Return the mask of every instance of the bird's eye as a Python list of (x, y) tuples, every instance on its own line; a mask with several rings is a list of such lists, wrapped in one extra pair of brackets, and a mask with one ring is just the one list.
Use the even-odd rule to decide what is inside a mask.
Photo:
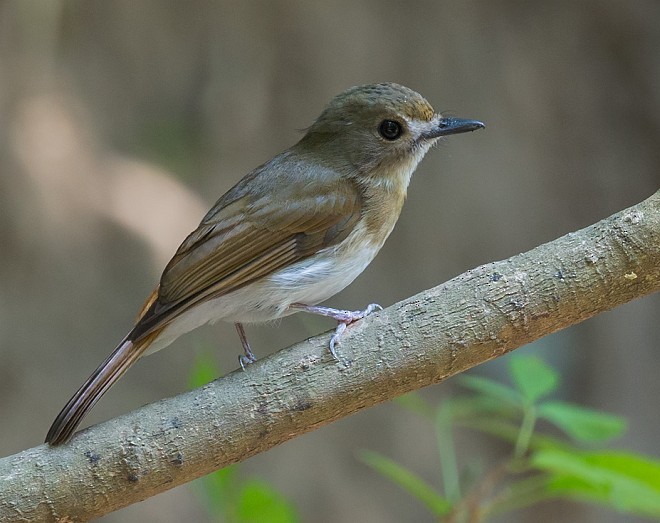
[(379, 132), (381, 136), (387, 140), (393, 141), (397, 139), (401, 136), (402, 132), (402, 126), (398, 122), (391, 120), (385, 120), (381, 122), (379, 128)]

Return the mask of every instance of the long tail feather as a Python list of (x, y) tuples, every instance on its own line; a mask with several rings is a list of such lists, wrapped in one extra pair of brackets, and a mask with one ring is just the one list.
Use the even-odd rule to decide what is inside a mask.
[(84, 417), (104, 394), (128, 369), (134, 363), (142, 356), (155, 337), (156, 336), (148, 336), (135, 343), (125, 338), (113, 352), (94, 372), (66, 404), (54, 421), (46, 437), (46, 443), (53, 445), (58, 445), (68, 441)]

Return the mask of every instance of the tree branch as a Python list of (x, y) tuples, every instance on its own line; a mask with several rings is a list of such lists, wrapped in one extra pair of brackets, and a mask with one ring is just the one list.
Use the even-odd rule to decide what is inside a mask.
[(660, 288), (660, 190), (645, 201), (582, 230), (503, 261), (486, 264), (392, 306), (350, 326), (339, 350), (345, 362), (334, 362), (327, 349), (328, 333), (306, 340), (196, 390), (145, 406), (128, 414), (82, 431), (69, 444), (54, 448), (42, 445), (0, 460), (0, 521), (85, 521), (136, 502), (262, 452), (278, 444), (360, 410), (445, 379), (530, 342)]

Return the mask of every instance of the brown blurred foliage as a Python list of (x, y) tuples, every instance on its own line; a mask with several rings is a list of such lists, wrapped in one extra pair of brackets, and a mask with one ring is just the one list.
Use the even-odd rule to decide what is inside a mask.
[[(406, 208), (392, 237), (370, 269), (330, 304), (355, 309), (375, 300), (385, 306), (479, 264), (509, 256), (586, 225), (645, 198), (659, 187), (660, 173), (660, 3), (653, 1), (528, 2), (489, 0), (455, 2), (342, 1), (338, 2), (268, 1), (250, 2), (64, 1), (13, 0), (0, 2), (0, 415), (0, 451), (3, 456), (40, 443), (55, 414), (70, 395), (122, 337), (172, 251), (215, 199), (249, 170), (294, 142), (333, 95), (354, 84), (393, 80), (419, 90), (438, 109), (486, 121), (486, 131), (454, 138), (428, 155), (413, 179)], [(268, 480), (295, 502), (305, 521), (421, 521), (426, 515), (416, 502), (354, 460), (353, 451), (364, 446), (384, 452), (433, 481), (438, 477), (433, 434), (424, 422), (394, 406), (382, 406), (331, 426), (249, 461), (247, 470)], [(660, 298), (652, 295), (540, 342), (534, 347), (563, 371), (565, 398), (626, 416), (632, 429), (620, 446), (657, 455), (660, 438), (658, 360)], [(235, 369), (240, 346), (231, 325), (205, 328), (180, 340), (174, 348), (141, 361), (95, 410), (90, 421), (95, 422), (185, 389), (193, 352), (210, 347), (223, 369)], [(178, 489), (102, 519), (107, 522), (205, 520), (205, 514), (189, 489)], [(331, 326), (328, 322), (298, 315), (273, 326), (247, 328), (256, 352), (262, 355)], [(516, 521), (620, 521), (619, 516), (567, 504), (549, 504), (517, 515)], [(496, 460), (500, 448), (488, 450), (483, 441), (466, 433), (461, 451), (464, 462)], [(450, 382), (426, 392), (439, 399), (453, 390)], [(493, 362), (479, 370), (500, 375), (502, 362)]]

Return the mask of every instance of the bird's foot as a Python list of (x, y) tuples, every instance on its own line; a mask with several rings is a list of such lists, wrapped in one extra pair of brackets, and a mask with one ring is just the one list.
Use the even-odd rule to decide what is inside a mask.
[(311, 306), (298, 303), (294, 303), (289, 307), (299, 310), (314, 314), (316, 314), (331, 318), (338, 322), (335, 332), (330, 339), (329, 344), (330, 351), (335, 360), (341, 361), (336, 352), (336, 347), (339, 343), (342, 336), (346, 330), (348, 325), (365, 317), (375, 311), (382, 310), (381, 306), (377, 304), (371, 304), (363, 310), (352, 311), (335, 309), (329, 307), (319, 306)]
[(246, 366), (253, 363), (257, 361), (256, 357), (253, 353), (251, 349), (248, 341), (242, 323), (235, 323), (236, 328), (241, 342), (243, 347), (244, 354), (239, 355), (238, 357), (241, 368), (245, 371)]

